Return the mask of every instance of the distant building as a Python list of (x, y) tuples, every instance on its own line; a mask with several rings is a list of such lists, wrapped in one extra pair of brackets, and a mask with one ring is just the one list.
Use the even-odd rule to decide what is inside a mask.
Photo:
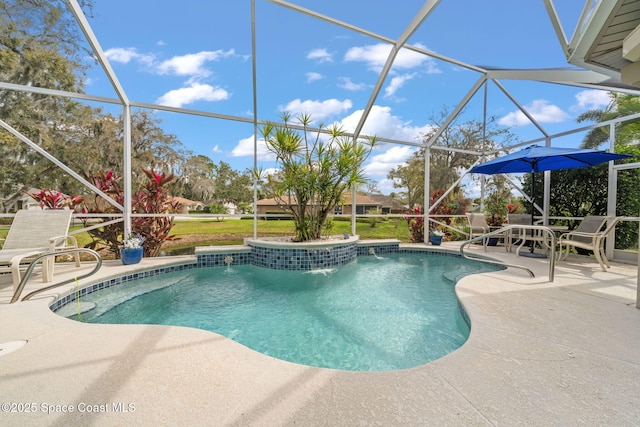
[(175, 202), (179, 203), (178, 213), (183, 214), (187, 214), (191, 211), (202, 211), (204, 208), (204, 203), (187, 199), (182, 197), (174, 197), (171, 199)]
[[(261, 214), (281, 212), (287, 212), (286, 204), (282, 205), (282, 200), (278, 200), (274, 198), (270, 198), (266, 199), (257, 200), (257, 214)], [(357, 194), (356, 197), (356, 214), (365, 214), (372, 210), (376, 210), (380, 214), (383, 205), (379, 202), (365, 195)], [(352, 213), (352, 192), (345, 192), (342, 198), (342, 204), (337, 206), (334, 210), (334, 214), (339, 215), (343, 214), (348, 215)], [(286, 196), (282, 198), (287, 204), (296, 205), (297, 203), (295, 196)]]
[(407, 207), (394, 200), (392, 196), (388, 195), (376, 194), (371, 194), (370, 198), (380, 203), (381, 203), (381, 214), (403, 214), (407, 211)]
[[(368, 196), (356, 193), (356, 215), (371, 213), (372, 210), (379, 214), (381, 214), (382, 204)], [(352, 205), (353, 197), (351, 192), (344, 192), (342, 199), (342, 204), (335, 207), (334, 214), (338, 215), (340, 214), (349, 215), (353, 213)]]

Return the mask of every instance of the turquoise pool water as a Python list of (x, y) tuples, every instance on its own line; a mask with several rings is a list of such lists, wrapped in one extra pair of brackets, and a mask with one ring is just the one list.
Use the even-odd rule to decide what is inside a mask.
[[(381, 257), (359, 257), (357, 262), (336, 269), (311, 272), (273, 270), (247, 265), (186, 270), (137, 281), (84, 296), (82, 301), (96, 303), (96, 308), (80, 316), (82, 321), (95, 323), (156, 324), (187, 326), (216, 332), (260, 352), (277, 358), (311, 366), (360, 371), (380, 371), (414, 367), (441, 357), (460, 347), (467, 339), (469, 330), (460, 313), (454, 290), (454, 281), (465, 274), (494, 270), (490, 265), (450, 257), (419, 254), (394, 254)], [(66, 307), (73, 309), (74, 302)]]

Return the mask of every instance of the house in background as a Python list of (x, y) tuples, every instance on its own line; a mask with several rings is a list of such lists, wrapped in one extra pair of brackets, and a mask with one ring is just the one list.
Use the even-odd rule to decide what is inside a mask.
[(39, 203), (29, 195), (30, 194), (35, 194), (41, 190), (33, 188), (28, 190), (28, 194), (23, 194), (21, 197), (16, 200), (14, 207), (15, 207), (15, 211), (24, 209), (29, 210), (41, 209)]
[(226, 202), (222, 205), (227, 209), (227, 213), (233, 215), (234, 213), (235, 215), (238, 210), (238, 208), (236, 204), (231, 202)]
[(409, 209), (403, 205), (398, 202), (390, 195), (377, 194), (373, 194), (368, 197), (380, 203), (381, 203), (381, 214), (403, 214)]
[[(281, 205), (282, 201), (278, 199), (272, 198), (265, 198), (257, 201), (257, 214), (280, 213), (289, 213), (285, 206)], [(294, 205), (298, 203), (297, 202), (295, 196), (287, 196), (283, 198), (286, 202)]]
[[(356, 197), (356, 214), (366, 214), (373, 210), (380, 214), (383, 205), (379, 202), (365, 195), (357, 194)], [(257, 201), (257, 214), (278, 213), (287, 213), (286, 206), (281, 205), (281, 201), (271, 198), (267, 199), (262, 199)], [(352, 205), (352, 192), (345, 192), (342, 198), (342, 204), (337, 206), (336, 207), (333, 213), (336, 215), (349, 215), (353, 212)], [(293, 205), (297, 204), (295, 196), (286, 196), (282, 199)]]
[(177, 213), (183, 214), (187, 214), (191, 211), (202, 211), (204, 208), (204, 203), (187, 199), (182, 197), (173, 197), (172, 200), (180, 205)]
[(19, 210), (37, 210), (41, 209), (39, 203), (33, 198), (29, 194), (34, 195), (40, 191), (40, 189), (35, 188), (31, 188), (27, 191), (22, 193), (18, 196), (12, 197), (11, 199), (4, 201), (4, 208), (7, 212), (11, 212), (13, 213)]
[[(379, 202), (366, 195), (356, 193), (356, 215), (360, 215), (370, 213), (374, 213), (381, 214), (382, 204)], [(353, 197), (351, 192), (344, 192), (342, 199), (342, 205), (335, 206), (334, 215), (349, 215), (353, 213), (352, 203), (353, 201)]]

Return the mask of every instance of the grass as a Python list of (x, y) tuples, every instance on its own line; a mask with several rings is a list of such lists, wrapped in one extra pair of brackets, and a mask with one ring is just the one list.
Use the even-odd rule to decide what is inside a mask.
[[(243, 239), (253, 237), (253, 220), (226, 219), (222, 222), (212, 218), (200, 219), (177, 220), (172, 231), (176, 239), (166, 242), (162, 249), (172, 250), (182, 250), (197, 246), (220, 245), (238, 245), (243, 243)], [(405, 221), (399, 217), (385, 220), (379, 220), (373, 228), (370, 223), (365, 221), (356, 223), (356, 233), (363, 239), (397, 239), (403, 242), (410, 242), (410, 234)], [(293, 221), (287, 220), (257, 220), (257, 233), (259, 237), (278, 236), (288, 236), (293, 235)], [(351, 221), (340, 221), (334, 220), (332, 229), (326, 234), (351, 234)], [(85, 232), (75, 235), (81, 247), (91, 242), (91, 237)], [(8, 231), (9, 225), (0, 227), (0, 238), (4, 238)], [(71, 226), (72, 231), (82, 229), (80, 225)]]
[[(177, 249), (182, 249), (195, 246), (243, 244), (243, 239), (253, 237), (253, 221), (245, 220), (227, 219), (221, 222), (214, 219), (203, 219), (199, 220), (191, 220), (177, 221), (172, 231), (178, 239), (166, 243), (164, 248)], [(368, 223), (357, 222), (356, 227), (356, 233), (363, 239), (377, 239), (394, 238), (406, 242), (410, 242), (410, 234), (403, 219), (392, 219), (378, 222), (374, 228)], [(261, 237), (293, 235), (293, 221), (287, 220), (268, 221), (257, 220), (257, 235)], [(326, 234), (341, 234), (346, 233), (351, 234), (351, 221), (333, 221), (333, 227)]]

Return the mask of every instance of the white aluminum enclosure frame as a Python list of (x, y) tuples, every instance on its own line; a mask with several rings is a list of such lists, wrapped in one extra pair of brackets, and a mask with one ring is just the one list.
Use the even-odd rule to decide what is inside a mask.
[[(432, 150), (457, 150), (435, 144), (442, 131), (454, 121), (456, 117), (481, 88), (485, 89), (484, 98), (486, 110), (487, 84), (495, 84), (500, 90), (534, 125), (543, 134), (541, 138), (521, 143), (510, 148), (537, 143), (552, 145), (554, 139), (567, 134), (550, 135), (502, 84), (502, 80), (526, 80), (627, 93), (640, 96), (640, 89), (611, 83), (611, 75), (584, 69), (513, 70), (481, 68), (407, 43), (412, 34), (423, 24), (439, 4), (441, 0), (427, 0), (397, 39), (392, 39), (282, 0), (261, 0), (291, 10), (391, 45), (390, 52), (367, 102), (362, 108), (364, 112), (352, 136), (358, 138), (400, 49), (405, 49), (443, 61), (449, 64), (479, 73), (478, 79), (459, 102), (438, 132), (429, 141), (419, 142), (379, 138), (383, 142), (425, 148), (425, 225), (431, 220), (429, 213), (435, 206), (429, 206), (430, 155)], [(68, 5), (84, 34), (117, 95), (117, 99), (0, 82), (1, 89), (29, 92), (120, 105), (124, 121), (124, 146), (123, 173), (125, 193), (125, 204), (121, 206), (111, 200), (123, 213), (125, 233), (131, 230), (131, 107), (144, 108), (253, 124), (254, 132), (254, 149), (253, 164), (257, 167), (258, 126), (264, 123), (258, 113), (258, 96), (256, 52), (256, 0), (251, 0), (252, 77), (253, 93), (253, 117), (248, 118), (166, 106), (130, 100), (120, 83), (77, 0), (67, 0)], [(66, 166), (23, 136), (17, 134), (3, 121), (0, 125), (94, 191), (109, 200), (105, 195)], [(543, 0), (562, 48), (567, 55), (576, 43), (567, 41), (554, 8), (553, 0)], [(615, 182), (617, 172), (621, 167), (609, 166), (609, 213), (615, 208), (616, 187)], [(546, 222), (549, 210), (550, 174), (545, 172), (544, 203), (540, 209)], [(257, 219), (255, 205), (257, 198), (257, 188), (254, 183), (254, 237), (257, 236)], [(495, 156), (497, 152), (488, 151), (480, 153), (469, 152), (478, 156), (478, 163), (489, 156)], [(594, 7), (594, 0), (588, 0), (581, 22), (587, 18), (589, 10)], [(611, 134), (615, 136), (615, 124), (631, 118), (624, 118), (604, 124), (611, 126)], [(577, 129), (571, 132), (578, 132), (604, 125), (595, 124)], [(352, 218), (352, 229), (355, 235), (355, 213)], [(610, 147), (612, 151), (615, 138), (611, 138)], [(613, 252), (613, 247), (607, 247), (608, 255)], [(639, 164), (623, 166), (637, 168)]]

